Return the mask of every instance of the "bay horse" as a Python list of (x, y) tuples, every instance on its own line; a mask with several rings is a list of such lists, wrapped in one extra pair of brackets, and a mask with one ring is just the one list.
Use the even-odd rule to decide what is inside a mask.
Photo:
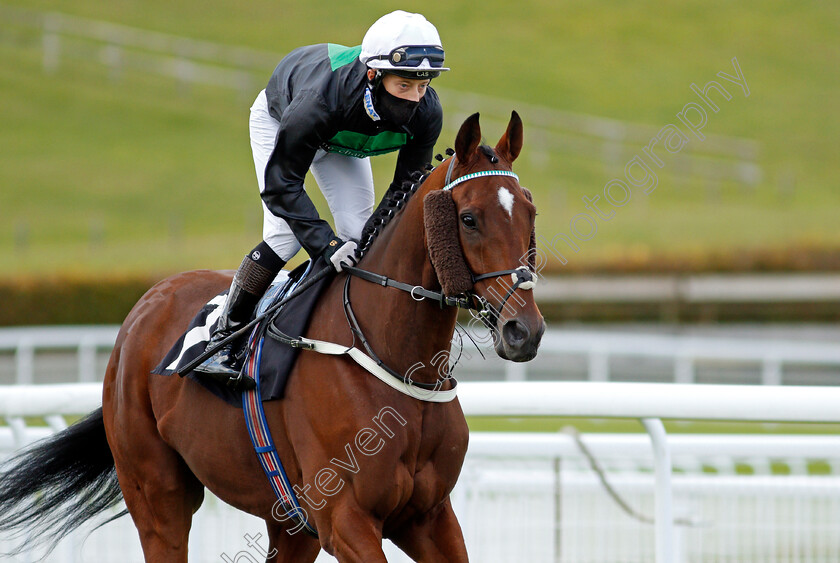
[[(192, 517), (202, 503), (205, 487), (231, 506), (266, 520), (268, 536), (267, 562), (313, 562), (322, 548), (343, 563), (383, 563), (382, 539), (387, 537), (414, 560), (426, 562), (467, 562), (468, 557), (463, 535), (448, 498), (460, 473), (468, 443), (468, 429), (459, 401), (425, 402), (402, 393), (376, 379), (347, 357), (300, 352), (282, 400), (265, 403), (266, 418), (287, 474), (304, 502), (317, 535), (288, 533), (290, 524), (276, 517), (274, 493), (257, 459), (240, 409), (228, 405), (191, 379), (150, 374), (202, 306), (230, 285), (231, 272), (197, 271), (175, 275), (155, 285), (136, 304), (121, 327), (105, 374), (102, 408), (56, 436), (15, 457), (0, 479), (0, 530), (50, 532), (53, 541), (123, 499), (139, 533), (146, 562), (185, 562)], [(358, 267), (427, 291), (464, 292), (465, 300), (481, 301), (495, 313), (486, 321), (497, 334), (496, 352), (505, 359), (525, 362), (535, 356), (545, 324), (530, 291), (498, 283), (528, 253), (536, 209), (510, 170), (522, 147), (522, 122), (514, 111), (506, 131), (494, 148), (482, 145), (478, 113), (466, 119), (458, 133), (453, 157), (434, 169), (371, 245)], [(385, 365), (418, 383), (433, 384), (445, 392), (453, 386), (429, 360), (450, 348), (458, 308), (356, 278), (348, 292), (360, 330)], [(349, 346), (355, 341), (343, 309), (346, 273), (330, 281), (313, 313), (306, 336)], [(449, 224), (454, 255), (430, 240), (434, 222)], [(504, 302), (515, 293), (517, 308)], [(450, 180), (457, 188), (441, 190)]]

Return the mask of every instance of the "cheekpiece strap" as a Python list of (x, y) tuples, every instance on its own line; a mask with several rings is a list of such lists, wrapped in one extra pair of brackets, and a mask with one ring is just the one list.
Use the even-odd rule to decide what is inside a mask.
[(456, 156), (457, 155), (453, 154), (450, 161), (447, 171), (445, 179), (445, 183), (446, 185), (450, 184), (452, 174), (456, 160)]

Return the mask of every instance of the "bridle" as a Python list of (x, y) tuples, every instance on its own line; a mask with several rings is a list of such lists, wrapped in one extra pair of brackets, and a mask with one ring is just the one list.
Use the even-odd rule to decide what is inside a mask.
[(497, 323), (501, 316), (502, 311), (510, 298), (517, 289), (530, 290), (536, 285), (536, 279), (534, 273), (524, 265), (513, 270), (505, 270), (484, 274), (472, 277), (474, 282), (486, 279), (499, 277), (510, 274), (513, 281), (499, 307), (495, 307), (485, 298), (471, 291), (466, 294), (479, 303), (480, 306), (472, 308), (477, 309), (479, 317), (487, 328), (491, 330), (497, 330)]
[[(441, 308), (452, 306), (463, 309), (476, 311), (479, 319), (491, 330), (496, 330), (495, 322), (501, 317), (501, 313), (510, 298), (517, 289), (530, 290), (535, 286), (535, 275), (527, 267), (523, 266), (513, 269), (497, 271), (479, 275), (472, 275), (473, 282), (499, 277), (510, 274), (513, 281), (499, 307), (495, 307), (485, 298), (470, 291), (460, 296), (447, 296), (440, 291), (430, 290), (418, 285), (413, 285), (397, 281), (380, 274), (375, 273), (355, 267), (347, 266), (343, 268), (351, 275), (381, 286), (394, 288), (409, 293), (412, 299), (419, 302), (427, 299), (439, 303)], [(345, 309), (349, 320), (355, 319), (349, 299), (348, 289), (350, 277), (348, 276), (345, 286)], [(350, 322), (352, 326), (357, 323)]]
[[(430, 290), (421, 286), (397, 281), (386, 276), (351, 266), (342, 268), (349, 274), (345, 282), (344, 293), (344, 306), (346, 318), (355, 337), (359, 339), (373, 360), (382, 368), (405, 383), (427, 389), (439, 389), (445, 379), (452, 379), (453, 387), (458, 383), (450, 376), (433, 384), (415, 382), (391, 369), (378, 358), (364, 335), (353, 311), (349, 296), (350, 278), (357, 277), (384, 287), (389, 287), (409, 293), (412, 299), (419, 302), (427, 299), (439, 303), (441, 308), (452, 306), (477, 312), (477, 317), (490, 331), (499, 331), (497, 323), (507, 302), (517, 289), (532, 290), (536, 283), (536, 275), (526, 266), (480, 274), (470, 273), (473, 284), (479, 281), (511, 275), (512, 283), (498, 308), (494, 306), (484, 297), (470, 291), (458, 296), (447, 296), (441, 291)], [(518, 176), (511, 171), (497, 170), (488, 170), (476, 172), (451, 180), (455, 159), (453, 154), (447, 171), (445, 184), (442, 190), (447, 191), (465, 182), (478, 178), (489, 176), (501, 176), (514, 177), (518, 182)]]
[[(496, 321), (501, 317), (501, 313), (510, 298), (517, 289), (532, 290), (536, 284), (536, 275), (525, 265), (516, 268), (491, 272), (477, 275), (469, 271), (473, 286), (477, 281), (511, 275), (512, 283), (498, 308), (494, 307), (487, 299), (469, 290), (461, 296), (446, 296), (441, 292), (427, 289), (420, 286), (403, 283), (356, 267), (343, 268), (350, 274), (370, 282), (408, 292), (415, 301), (429, 299), (438, 302), (442, 308), (446, 306), (454, 306), (464, 309), (477, 311), (484, 324), (491, 330), (489, 317)], [(490, 176), (506, 176), (519, 180), (518, 175), (511, 171), (499, 170), (487, 170), (470, 173), (453, 180), (451, 178), (456, 158), (453, 154), (448, 166), (444, 184), (440, 191), (448, 191), (465, 182), (478, 178)]]
[[(469, 290), (466, 294), (469, 299), (478, 303), (480, 305), (468, 307), (477, 311), (480, 319), (489, 330), (494, 330), (504, 308), (516, 289), (532, 290), (536, 283), (535, 274), (525, 266), (521, 266), (514, 269), (503, 270), (476, 275), (470, 270), (470, 274), (473, 286), (478, 281), (499, 277), (510, 274), (513, 282), (499, 307), (495, 307), (485, 298)], [(440, 191), (450, 191), (459, 185), (473, 179), (489, 176), (501, 176), (512, 177), (518, 182), (519, 176), (512, 171), (498, 170), (487, 170), (470, 173), (453, 180), (452, 175), (457, 156), (453, 154), (448, 165), (443, 187)]]

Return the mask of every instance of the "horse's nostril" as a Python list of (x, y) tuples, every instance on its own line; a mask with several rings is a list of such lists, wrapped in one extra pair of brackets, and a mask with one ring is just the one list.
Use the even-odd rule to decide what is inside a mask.
[(503, 325), (502, 332), (505, 341), (511, 346), (517, 346), (528, 339), (530, 332), (525, 324), (518, 320), (509, 320)]

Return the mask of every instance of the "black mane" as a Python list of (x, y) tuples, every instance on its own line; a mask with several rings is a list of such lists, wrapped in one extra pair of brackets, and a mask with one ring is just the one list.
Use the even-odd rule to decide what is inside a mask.
[(411, 197), (425, 178), (425, 175), (416, 182), (406, 182), (398, 188), (390, 187), (386, 192), (376, 209), (368, 219), (363, 227), (357, 252), (359, 257), (363, 256), (369, 249), (384, 228)]
[(391, 186), (386, 192), (375, 210), (366, 222), (362, 230), (358, 252), (360, 257), (365, 254), (385, 227), (398, 213), (422, 184), (434, 168), (430, 164), (425, 172), (415, 172), (412, 176), (412, 180), (406, 181), (399, 187)]

